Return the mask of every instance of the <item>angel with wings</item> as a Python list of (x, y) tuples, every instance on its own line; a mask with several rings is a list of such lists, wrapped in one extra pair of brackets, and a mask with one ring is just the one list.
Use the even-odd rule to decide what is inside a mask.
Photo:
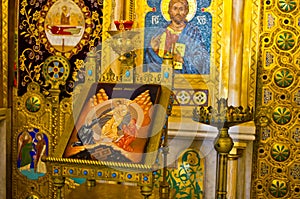
[(36, 150), (36, 154), (34, 164), (34, 171), (40, 173), (46, 173), (46, 165), (43, 161), (42, 163), (42, 156), (46, 154), (46, 142), (42, 133), (37, 133), (35, 137), (37, 141), (37, 142), (35, 146)]
[(32, 150), (33, 152), (33, 144), (31, 135), (26, 131), (24, 131), (20, 136), (18, 140), (18, 159), (20, 163), (20, 170), (30, 170), (30, 168), (32, 161), (32, 157), (30, 153)]

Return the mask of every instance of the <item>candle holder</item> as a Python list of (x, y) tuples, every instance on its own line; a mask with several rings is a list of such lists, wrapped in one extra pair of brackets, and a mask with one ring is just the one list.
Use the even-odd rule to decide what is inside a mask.
[(114, 23), (118, 31), (124, 31), (131, 30), (133, 25), (133, 21), (131, 20), (119, 20), (121, 21), (116, 20), (115, 22), (114, 20)]
[(134, 53), (134, 42), (132, 42), (133, 38), (139, 33), (136, 31), (132, 31), (130, 30), (126, 31), (120, 30), (116, 30), (118, 31), (106, 31), (113, 37), (111, 43), (110, 41), (110, 45), (115, 52), (120, 56), (119, 59), (121, 62), (124, 61), (130, 57), (126, 54), (130, 54)]
[(131, 29), (132, 25), (125, 23), (125, 21), (120, 21), (116, 27), (120, 30), (112, 31), (107, 31), (112, 37), (110, 42), (109, 44), (115, 53), (116, 52), (119, 56), (118, 60), (119, 60), (121, 64), (122, 65), (117, 67), (121, 67), (116, 71), (120, 71), (120, 74), (115, 74), (118, 76), (122, 77), (122, 81), (124, 82), (133, 83), (133, 70), (135, 67), (135, 60), (136, 56), (135, 49), (135, 42), (133, 42), (134, 37), (140, 32), (136, 31), (132, 31)]
[(218, 128), (218, 135), (215, 140), (214, 147), (217, 152), (217, 171), (216, 194), (216, 199), (226, 199), (227, 191), (227, 171), (228, 155), (233, 147), (233, 141), (228, 132), (230, 127), (244, 123), (253, 120), (253, 108), (248, 107), (244, 109), (242, 106), (235, 107), (231, 106), (228, 107), (228, 99), (222, 98), (217, 99), (217, 109), (213, 108), (212, 106), (206, 107), (201, 106), (197, 107), (193, 110), (193, 120), (201, 123), (210, 125)]

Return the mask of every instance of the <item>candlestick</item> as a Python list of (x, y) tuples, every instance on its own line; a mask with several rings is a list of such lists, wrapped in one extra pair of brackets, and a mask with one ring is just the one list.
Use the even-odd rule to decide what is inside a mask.
[(217, 127), (218, 129), (218, 135), (215, 140), (214, 147), (217, 152), (217, 166), (216, 199), (226, 199), (227, 189), (227, 172), (228, 156), (233, 146), (233, 141), (228, 132), (230, 127), (250, 121), (253, 119), (253, 109), (249, 107), (245, 108), (238, 106), (239, 107), (228, 106), (228, 99), (222, 98), (217, 100), (217, 108), (200, 106), (195, 108), (193, 111), (193, 120), (202, 123)]

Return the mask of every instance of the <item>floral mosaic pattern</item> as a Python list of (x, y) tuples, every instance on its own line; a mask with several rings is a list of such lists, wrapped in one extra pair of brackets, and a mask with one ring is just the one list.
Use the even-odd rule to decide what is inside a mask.
[(289, 109), (285, 107), (278, 107), (274, 110), (273, 115), (273, 120), (278, 124), (282, 124), (280, 125), (287, 124), (291, 119), (291, 115), (292, 117), (291, 113), (290, 109)]
[(67, 78), (69, 74), (70, 66), (70, 62), (69, 64), (68, 60), (61, 56), (51, 56), (45, 60), (45, 62), (43, 66), (43, 71), (47, 81), (49, 79), (53, 81), (64, 80), (64, 82)]
[(292, 0), (280, 0), (279, 3), (279, 9), (284, 12), (289, 12), (293, 11), (296, 7), (296, 1)]
[(285, 196), (287, 193), (287, 188), (288, 190), (286, 182), (279, 180), (273, 180), (269, 188), (269, 190), (272, 196), (277, 197), (277, 198)]
[(290, 86), (293, 82), (293, 78), (294, 80), (292, 73), (291, 74), (290, 70), (286, 69), (283, 69), (275, 73), (275, 77), (274, 78), (276, 85), (277, 85), (284, 88)]
[(288, 147), (286, 145), (280, 144), (276, 144), (272, 147), (271, 154), (272, 158), (277, 161), (280, 162), (284, 161), (288, 159), (290, 155), (290, 151)]
[(198, 105), (207, 106), (208, 102), (208, 99), (209, 95), (208, 90), (187, 89), (183, 90), (179, 89), (175, 89), (176, 101), (174, 105), (186, 106), (187, 105)]
[[(264, 128), (258, 129), (262, 139), (255, 141), (258, 146), (256, 150), (257, 158), (254, 162), (253, 166), (262, 168), (262, 165), (267, 165), (269, 170), (265, 175), (261, 175), (255, 176), (252, 185), (252, 194), (254, 198), (299, 198), (300, 189), (298, 185), (299, 175), (299, 163), (295, 166), (295, 161), (298, 161), (298, 148), (294, 146), (299, 144), (299, 132), (298, 121), (300, 117), (298, 109), (300, 99), (298, 95), (296, 87), (298, 83), (299, 53), (298, 49), (299, 9), (299, 1), (295, 0), (266, 0), (259, 14), (261, 16), (259, 24), (261, 25), (259, 31), (261, 43), (258, 48), (262, 51), (262, 58), (258, 58), (258, 62), (266, 63), (258, 67), (259, 76), (258, 83), (256, 111), (265, 106), (270, 108), (270, 112), (260, 111), (265, 114), (272, 120), (267, 122), (270, 132)], [(289, 166), (289, 170), (285, 169)], [(253, 173), (257, 172), (253, 169)], [(259, 191), (257, 188), (259, 183)]]
[(41, 102), (39, 98), (35, 97), (31, 97), (27, 99), (26, 102), (26, 106), (27, 110), (31, 112), (35, 112), (39, 111), (41, 106)]
[(200, 105), (205, 104), (207, 101), (207, 95), (206, 93), (202, 91), (199, 91), (195, 93), (193, 97), (193, 102), (194, 100), (195, 104)]
[(289, 50), (293, 48), (295, 44), (295, 39), (292, 33), (288, 32), (282, 32), (284, 33), (280, 33), (277, 38), (277, 43), (278, 47), (282, 50)]
[(177, 94), (176, 98), (180, 104), (185, 104), (189, 103), (189, 102), (191, 98), (190, 94), (186, 91), (181, 91)]

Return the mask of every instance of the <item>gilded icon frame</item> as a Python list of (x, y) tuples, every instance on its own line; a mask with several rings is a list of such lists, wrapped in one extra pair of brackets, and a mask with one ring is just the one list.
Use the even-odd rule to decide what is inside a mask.
[[(223, 35), (228, 34), (228, 29), (221, 28), (227, 20), (225, 16), (225, 9), (218, 9), (224, 6), (222, 1), (216, 1), (212, 0), (209, 6), (201, 10), (210, 14), (212, 19), (212, 25), (210, 42), (210, 70), (209, 74), (174, 74), (174, 80), (173, 89), (179, 93), (187, 91), (192, 96), (189, 96), (191, 102), (197, 93), (204, 93), (207, 95), (204, 103), (188, 103), (184, 105), (184, 110), (180, 108), (181, 104), (175, 101), (173, 109), (172, 115), (177, 116), (190, 116), (192, 108), (198, 105), (203, 105), (208, 106), (215, 103), (215, 98), (220, 96), (219, 90), (223, 83), (220, 79), (224, 79), (224, 75), (220, 70), (228, 71), (229, 63), (222, 62), (222, 59), (228, 58), (229, 54), (223, 46), (228, 46), (227, 40), (223, 38)], [(149, 73), (143, 71), (142, 67), (144, 60), (144, 44), (145, 34), (143, 30), (145, 26), (145, 17), (147, 13), (152, 11), (154, 9), (149, 6), (147, 0), (137, 2), (133, 0), (129, 0), (124, 2), (131, 6), (127, 6), (134, 22), (132, 30), (140, 33), (134, 39), (136, 54), (136, 74), (143, 76), (149, 75)], [(116, 63), (111, 58), (116, 56), (109, 46), (109, 43), (112, 37), (108, 32), (115, 29), (114, 22), (116, 19), (118, 14), (116, 10), (118, 1), (113, 1), (111, 2), (104, 2), (103, 37), (101, 72), (106, 71), (107, 68), (111, 67)], [(138, 9), (135, 4), (139, 3)], [(152, 73), (155, 78), (156, 73)], [(159, 83), (154, 81), (149, 83)], [(225, 17), (220, 17), (220, 15)]]
[[(193, 107), (200, 105), (208, 106), (216, 104), (217, 99), (223, 97), (228, 97), (231, 54), (231, 37), (232, 11), (233, 5), (232, 1), (211, 0), (210, 5), (201, 11), (210, 13), (212, 19), (210, 63), (210, 73), (202, 75), (198, 74), (174, 75), (174, 85), (173, 89), (181, 91), (187, 90), (195, 93), (198, 91), (206, 90), (208, 93), (206, 104), (195, 103), (190, 106), (185, 106), (184, 110), (177, 106), (176, 101), (173, 108), (172, 115), (177, 116), (189, 116)], [(251, 1), (246, 1), (245, 6), (244, 17), (251, 19), (251, 23), (243, 25), (244, 31), (243, 55), (242, 74), (243, 83), (241, 86), (241, 99), (247, 104), (254, 104), (255, 98), (255, 81), (257, 57), (256, 55), (258, 36), (257, 32), (258, 30), (256, 10), (256, 4)], [(145, 26), (145, 15), (153, 10), (148, 4), (148, 0), (139, 1), (133, 0), (124, 0), (128, 14), (134, 22), (132, 29), (141, 33), (134, 39), (136, 52), (136, 74), (148, 76), (148, 74), (142, 71), (140, 66), (143, 65), (144, 35), (143, 29)], [(103, 19), (103, 44), (102, 49), (101, 72), (110, 67), (115, 63), (110, 60), (115, 56), (107, 43), (111, 38), (109, 31), (115, 29), (114, 20), (116, 20), (119, 12), (118, 3), (121, 3), (117, 0), (109, 2), (104, 2), (103, 12), (105, 17)]]

